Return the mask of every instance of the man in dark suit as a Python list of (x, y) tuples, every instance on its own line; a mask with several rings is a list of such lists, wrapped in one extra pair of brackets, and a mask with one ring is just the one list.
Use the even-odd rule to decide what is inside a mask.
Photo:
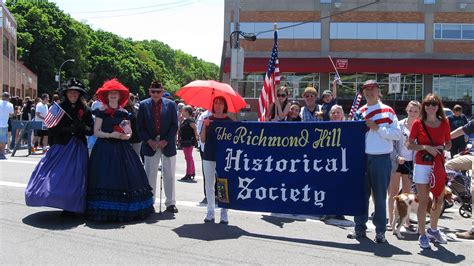
[(176, 139), (178, 126), (176, 106), (174, 101), (162, 97), (164, 89), (161, 83), (154, 81), (150, 84), (149, 92), (150, 98), (140, 102), (137, 118), (138, 133), (142, 142), (142, 151), (144, 155), (144, 161), (145, 169), (150, 185), (153, 189), (154, 195), (156, 199), (156, 188), (158, 169), (161, 157), (163, 157), (162, 167), (163, 175), (163, 182), (166, 199), (165, 201), (166, 211), (177, 214), (178, 210), (176, 207), (175, 192), (176, 148)]

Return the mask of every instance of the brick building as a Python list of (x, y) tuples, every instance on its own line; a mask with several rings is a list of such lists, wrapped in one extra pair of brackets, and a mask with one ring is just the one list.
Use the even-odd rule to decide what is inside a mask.
[[(343, 105), (347, 114), (357, 88), (367, 79), (377, 79), (382, 86), (384, 100), (391, 105), (401, 114), (409, 100), (422, 100), (423, 96), (432, 91), (440, 95), (448, 108), (457, 103), (464, 105), (465, 113), (471, 114), (473, 110), (474, 94), (474, 0), (408, 0), (384, 1), (356, 10), (338, 15), (339, 13), (374, 1), (371, 0), (314, 0), (308, 1), (270, 0), (260, 1), (240, 0), (240, 30), (247, 33), (257, 33), (257, 40), (253, 42), (240, 39), (240, 45), (244, 50), (244, 79), (234, 80), (233, 84), (246, 99), (252, 111), (256, 111), (258, 106), (257, 99), (261, 89), (273, 42), (272, 24), (276, 22), (279, 28), (305, 22), (301, 25), (279, 30), (279, 58), (282, 75), (282, 83), (292, 90), (293, 98), (299, 99), (305, 86), (312, 85), (318, 88), (319, 93), (328, 88), (334, 77), (334, 70), (328, 58), (328, 54), (335, 60), (348, 63), (339, 70), (344, 85), (338, 89), (339, 103)], [(221, 68), (223, 81), (230, 82), (231, 49), (229, 43), (229, 35), (235, 30), (234, 19), (236, 0), (225, 0), (224, 48)], [(389, 73), (401, 73), (400, 93), (388, 94), (388, 77)]]
[(1, 7), (0, 18), (0, 39), (2, 40), (0, 43), (0, 50), (2, 50), (2, 54), (0, 62), (0, 83), (2, 86), (2, 92), (9, 92), (11, 96), (17, 96), (21, 98), (28, 96), (33, 98), (37, 96), (37, 76), (19, 61), (17, 59), (17, 28), (16, 21), (5, 6), (2, 0), (0, 3)]

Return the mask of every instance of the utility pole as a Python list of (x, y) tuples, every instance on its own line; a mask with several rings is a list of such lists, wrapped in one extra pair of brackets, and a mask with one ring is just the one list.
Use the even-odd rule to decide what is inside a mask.
[(230, 41), (231, 49), (231, 68), (230, 83), (233, 89), (238, 91), (238, 84), (239, 80), (243, 79), (244, 52), (240, 45), (240, 0), (235, 0), (234, 15), (234, 30), (231, 34), (231, 43)]

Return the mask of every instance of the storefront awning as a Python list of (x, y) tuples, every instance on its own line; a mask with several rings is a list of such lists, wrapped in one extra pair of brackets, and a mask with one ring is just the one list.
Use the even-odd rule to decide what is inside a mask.
[[(470, 75), (474, 75), (474, 60), (451, 60), (429, 59), (374, 59), (352, 58), (339, 58), (341, 59), (348, 59), (348, 64), (347, 69), (341, 70), (337, 69), (341, 73), (360, 73), (364, 72), (369, 73), (393, 73), (416, 74), (431, 74), (454, 75), (459, 74)], [(335, 72), (328, 58), (279, 58), (280, 68), (280, 72), (311, 73), (316, 73), (320, 72), (324, 73)], [(244, 72), (265, 72), (268, 62), (268, 58), (245, 58), (244, 65)], [(224, 62), (224, 73), (230, 72), (230, 58), (226, 58)], [(332, 58), (335, 62), (338, 58)]]

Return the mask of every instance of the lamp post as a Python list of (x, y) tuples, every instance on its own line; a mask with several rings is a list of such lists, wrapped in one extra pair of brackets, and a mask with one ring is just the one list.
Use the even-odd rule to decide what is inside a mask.
[(67, 59), (69, 60), (65, 60), (60, 66), (58, 72), (58, 92), (59, 92), (61, 88), (60, 77), (61, 73), (61, 69), (65, 63), (70, 62), (75, 62), (75, 59)]

